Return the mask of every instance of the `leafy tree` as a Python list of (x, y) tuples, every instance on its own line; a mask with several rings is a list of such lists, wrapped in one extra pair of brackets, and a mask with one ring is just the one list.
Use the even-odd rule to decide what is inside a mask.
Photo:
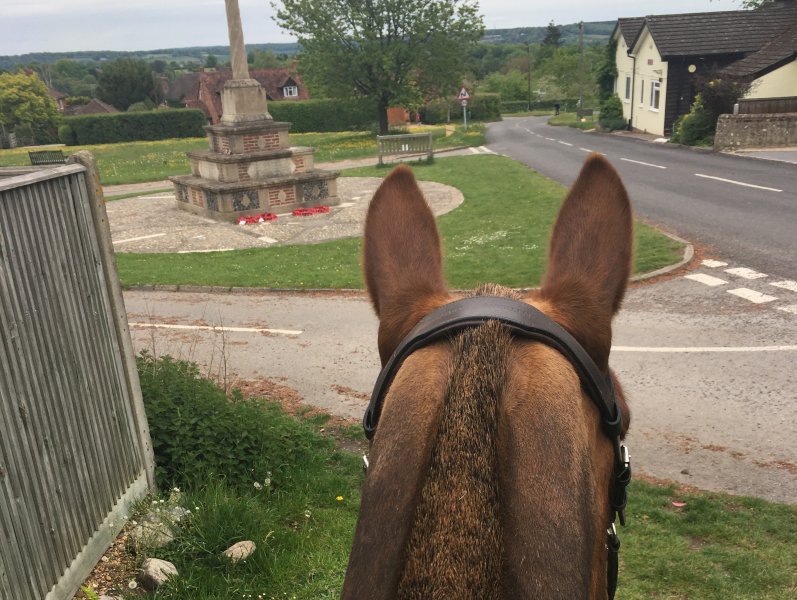
[(556, 48), (560, 47), (563, 43), (561, 30), (559, 26), (555, 25), (554, 21), (551, 21), (547, 27), (546, 34), (542, 41), (542, 45)]
[(280, 61), (275, 53), (269, 49), (264, 50), (254, 49), (251, 55), (251, 63), (253, 68), (260, 69), (278, 68), (281, 64)]
[(49, 96), (47, 87), (36, 74), (19, 73), (15, 74), (5, 73), (0, 75), (0, 121), (6, 131), (16, 130), (30, 132), (31, 141), (38, 143), (46, 143), (52, 140), (59, 116), (57, 107), (53, 99)]
[(215, 69), (218, 65), (218, 60), (216, 56), (212, 54), (208, 54), (205, 60), (204, 67), (206, 68), (210, 68)]
[(155, 83), (149, 67), (144, 60), (121, 58), (111, 62), (104, 66), (100, 75), (96, 92), (99, 99), (109, 103), (121, 110), (125, 110), (133, 103), (143, 101), (152, 97), (155, 90)]
[(341, 2), (337, 0), (282, 0), (281, 7), (274, 3), (277, 24), (297, 37), (304, 51), (302, 63), (308, 78), (330, 92), (348, 95), (353, 93), (375, 99), (377, 105), (380, 133), (388, 131), (387, 108), (394, 103), (414, 100), (425, 92), (418, 87), (420, 81), (436, 79), (433, 72), (445, 68), (463, 75), (465, 70), (461, 58), (483, 35), (483, 23), (475, 0), (393, 0), (389, 2)]
[(614, 83), (617, 76), (616, 58), (617, 46), (616, 40), (612, 40), (607, 44), (604, 55), (597, 61), (595, 68), (595, 76), (599, 91), (599, 98), (602, 103), (608, 100), (614, 95)]
[(528, 85), (527, 74), (521, 72), (517, 70), (512, 70), (505, 74), (500, 72), (496, 72), (489, 75), (485, 78), (479, 88), (479, 92), (499, 93), (502, 101), (525, 101), (528, 97)]

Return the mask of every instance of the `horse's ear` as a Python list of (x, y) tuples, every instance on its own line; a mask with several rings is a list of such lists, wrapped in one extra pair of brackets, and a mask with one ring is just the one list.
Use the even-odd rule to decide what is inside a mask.
[(541, 296), (550, 302), (557, 318), (581, 343), (600, 367), (606, 368), (611, 344), (611, 318), (620, 308), (631, 270), (633, 227), (630, 203), (620, 177), (608, 161), (598, 154), (593, 154), (587, 160), (560, 210), (550, 241), (548, 266), (542, 285)]
[(442, 260), (439, 236), (434, 217), (421, 192), (410, 169), (399, 165), (383, 182), (376, 192), (369, 206), (365, 225), (363, 265), (367, 289), (380, 322), (379, 331), (379, 350), (383, 365), (400, 341), (423, 316), (447, 301), (448, 297), (442, 273)]

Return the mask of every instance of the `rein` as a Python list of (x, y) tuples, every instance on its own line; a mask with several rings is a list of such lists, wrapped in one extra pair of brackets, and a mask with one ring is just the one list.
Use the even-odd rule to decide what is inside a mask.
[(620, 544), (614, 525), (615, 517), (625, 526), (626, 488), (632, 476), (627, 448), (621, 443), (622, 418), (610, 374), (603, 374), (588, 354), (573, 336), (539, 310), (523, 302), (503, 297), (479, 296), (454, 301), (431, 312), (418, 323), (401, 342), (380, 373), (363, 419), (364, 433), (369, 440), (373, 438), (381, 414), (384, 398), (395, 375), (405, 359), (416, 350), (465, 329), (478, 326), (488, 321), (497, 320), (515, 336), (540, 342), (556, 350), (567, 358), (578, 374), (582, 386), (599, 411), (604, 432), (612, 442), (614, 454), (614, 484), (610, 492), (611, 519), (607, 534), (608, 564), (607, 568), (608, 598), (612, 600), (616, 590), (618, 574), (618, 555)]

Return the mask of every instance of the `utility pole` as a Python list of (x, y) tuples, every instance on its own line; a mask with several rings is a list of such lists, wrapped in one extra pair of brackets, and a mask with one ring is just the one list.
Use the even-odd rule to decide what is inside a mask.
[(527, 48), (527, 74), (528, 92), (527, 111), (531, 113), (532, 107), (532, 100), (531, 77), (531, 60), (530, 43), (527, 36), (526, 44)]
[(579, 24), (579, 92), (578, 115), (580, 118), (583, 107), (584, 60), (583, 45), (583, 19)]

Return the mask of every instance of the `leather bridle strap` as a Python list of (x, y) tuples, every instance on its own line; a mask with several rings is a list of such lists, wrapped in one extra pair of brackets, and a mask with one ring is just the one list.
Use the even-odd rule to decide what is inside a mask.
[(433, 311), (423, 318), (400, 343), (380, 372), (363, 419), (364, 433), (369, 440), (373, 438), (381, 414), (384, 398), (393, 379), (405, 359), (416, 350), (470, 327), (475, 327), (492, 320), (498, 321), (510, 330), (512, 335), (540, 342), (560, 352), (576, 370), (583, 388), (600, 412), (603, 430), (612, 442), (615, 460), (614, 480), (610, 496), (612, 519), (607, 546), (609, 553), (607, 585), (610, 599), (614, 597), (617, 579), (619, 541), (614, 530), (615, 514), (625, 524), (626, 489), (631, 477), (630, 463), (626, 448), (621, 444), (622, 418), (610, 374), (603, 374), (589, 355), (571, 334), (536, 308), (524, 302), (504, 297), (478, 296), (454, 301)]

